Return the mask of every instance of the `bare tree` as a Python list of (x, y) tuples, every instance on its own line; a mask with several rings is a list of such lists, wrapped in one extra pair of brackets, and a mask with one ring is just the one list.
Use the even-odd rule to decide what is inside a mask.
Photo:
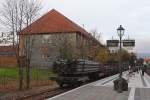
[(52, 41), (53, 39), (53, 45), (56, 46), (57, 50), (58, 48), (59, 54), (59, 58), (64, 59), (70, 59), (75, 58), (76, 54), (75, 45), (73, 45), (74, 43), (73, 37), (71, 33), (60, 33), (53, 35)]
[[(103, 51), (107, 50), (103, 48), (106, 46), (102, 45), (102, 40), (103, 42), (102, 38), (102, 34), (97, 31), (97, 29), (92, 29), (94, 30), (90, 30), (92, 31), (90, 32), (92, 36), (93, 44), (91, 44), (95, 46), (92, 46), (91, 50), (90, 48), (90, 57), (91, 55), (92, 59), (97, 60), (97, 58), (101, 58), (102, 57), (98, 57), (103, 55), (99, 55), (101, 54), (98, 52)], [(101, 51), (101, 49), (102, 49), (102, 50)]]
[(70, 33), (60, 33), (53, 35), (53, 38), (52, 38), (54, 42), (53, 42), (54, 44), (58, 49), (60, 56), (59, 58), (64, 59), (68, 59), (79, 58), (86, 59), (88, 58), (89, 48), (89, 42), (88, 38), (83, 37), (85, 36), (80, 35), (77, 33), (78, 34)]
[[(22, 68), (20, 56), (21, 56), (22, 52), (20, 49), (19, 45), (19, 41), (20, 39), (18, 33), (19, 32), (25, 27), (29, 27), (30, 23), (31, 24), (38, 14), (38, 11), (39, 13), (41, 7), (41, 3), (37, 0), (6, 0), (3, 5), (3, 6), (0, 17), (0, 23), (5, 26), (5, 29), (10, 31), (12, 36), (12, 45), (15, 46), (16, 46), (15, 53), (16, 51), (16, 56), (18, 65), (19, 83), (19, 89), (22, 89), (23, 81), (23, 68)], [(30, 68), (29, 70), (30, 65), (30, 61), (31, 42), (32, 40), (30, 36), (28, 35), (26, 36), (25, 37), (25, 43), (26, 45), (24, 51), (25, 49), (26, 63), (26, 72), (27, 88), (29, 88), (30, 80)], [(28, 29), (27, 34), (31, 33), (30, 32), (30, 29)]]
[[(89, 55), (90, 45), (90, 39), (88, 38), (83, 37), (85, 36), (79, 35), (80, 40), (77, 40), (78, 43), (79, 41), (79, 45), (78, 49), (80, 54), (79, 53), (80, 58), (85, 59), (87, 59)], [(77, 43), (77, 45), (78, 45), (78, 44)]]
[(20, 9), (20, 12), (18, 10), (18, 5), (20, 6), (24, 6), (22, 5), (24, 4), (20, 5), (21, 4), (21, 0), (20, 2), (19, 0), (19, 4), (17, 4), (18, 2), (15, 2), (18, 0), (14, 1), (16, 0), (6, 0), (4, 4), (3, 3), (3, 8), (1, 12), (1, 20), (0, 20), (2, 25), (5, 25), (5, 28), (8, 28), (9, 31), (11, 31), (13, 37), (12, 38), (12, 42), (13, 46), (17, 45), (17, 48), (14, 50), (16, 55), (18, 65), (19, 71), (18, 70), (19, 74), (19, 89), (22, 89), (22, 83), (23, 77), (22, 66), (20, 64), (19, 55), (18, 51), (19, 53), (19, 42), (17, 39), (15, 42), (16, 37), (18, 39), (17, 33), (18, 27), (20, 27), (20, 31), (22, 28), (22, 26), (18, 26), (18, 22), (23, 22), (23, 21), (21, 18), (20, 20), (18, 19), (23, 17), (23, 13), (21, 16), (21, 14), (17, 14), (20, 13), (22, 13)]
[(90, 32), (93, 37), (100, 42), (102, 42), (102, 36), (101, 32), (98, 32), (97, 29), (92, 29), (91, 32)]
[(12, 33), (7, 32), (3, 33), (4, 32), (0, 33), (0, 45), (11, 45), (12, 43), (12, 37), (13, 39)]
[(30, 35), (26, 35), (25, 42), (26, 45), (25, 46), (26, 64), (26, 81), (27, 79), (26, 84), (27, 84), (26, 88), (28, 89), (30, 85), (30, 63), (32, 50), (33, 40), (35, 39), (33, 39), (30, 33), (32, 32), (29, 32), (33, 29), (30, 28), (30, 25), (34, 19), (35, 19), (39, 12), (41, 8), (41, 3), (40, 3), (36, 0), (26, 0), (25, 5), (24, 16), (25, 14), (24, 20), (25, 18), (25, 24), (28, 29), (27, 30), (27, 34), (30, 34)]

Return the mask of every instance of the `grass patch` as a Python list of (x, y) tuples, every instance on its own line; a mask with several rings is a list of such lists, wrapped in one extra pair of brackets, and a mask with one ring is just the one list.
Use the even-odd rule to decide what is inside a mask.
[(5, 95), (7, 93), (4, 93), (0, 92), (0, 97)]
[[(31, 80), (37, 79), (44, 80), (49, 78), (49, 77), (54, 75), (54, 74), (51, 69), (42, 69), (34, 68), (30, 68), (30, 76)], [(10, 67), (12, 68), (4, 67), (0, 67), (0, 79), (6, 78), (13, 79), (17, 80), (18, 78), (18, 68), (16, 67)], [(25, 80), (26, 71), (24, 67), (23, 69), (23, 76)]]
[[(11, 93), (18, 90), (19, 84), (18, 72), (18, 68), (16, 67), (0, 67), (0, 96), (5, 95), (7, 93)], [(30, 88), (35, 87), (43, 86), (48, 85), (52, 85), (56, 83), (48, 78), (55, 75), (52, 71), (51, 69), (43, 69), (35, 68), (31, 67), (30, 70)], [(27, 69), (23, 68), (23, 89), (26, 89), (26, 70)]]

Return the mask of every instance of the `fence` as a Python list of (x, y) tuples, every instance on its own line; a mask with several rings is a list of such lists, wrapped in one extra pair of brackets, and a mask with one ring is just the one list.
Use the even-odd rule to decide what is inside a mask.
[[(18, 77), (18, 68), (16, 67), (0, 67), (0, 93), (6, 93), (11, 92), (18, 91), (19, 84)], [(51, 69), (40, 69), (31, 67), (30, 70), (30, 77), (31, 81), (30, 84), (30, 88), (32, 88), (41, 86), (52, 85), (56, 83), (50, 80), (49, 79), (50, 76), (54, 75)], [(26, 71), (24, 66), (23, 71), (23, 89), (25, 89), (26, 85)]]
[(13, 67), (17, 66), (17, 61), (15, 56), (0, 56), (0, 67)]

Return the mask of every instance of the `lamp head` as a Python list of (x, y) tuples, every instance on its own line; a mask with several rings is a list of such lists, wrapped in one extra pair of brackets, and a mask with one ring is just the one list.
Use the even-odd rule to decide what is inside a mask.
[(117, 29), (118, 36), (121, 36), (121, 38), (124, 34), (125, 29), (121, 26), (123, 25), (120, 25)]

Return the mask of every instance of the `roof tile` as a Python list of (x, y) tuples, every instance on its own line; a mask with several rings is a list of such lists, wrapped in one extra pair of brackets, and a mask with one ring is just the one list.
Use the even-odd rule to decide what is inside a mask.
[(66, 32), (79, 32), (84, 35), (90, 37), (90, 34), (85, 30), (81, 27), (66, 17), (54, 9), (53, 9), (47, 13), (40, 18), (34, 22), (28, 27), (24, 29), (19, 33), (21, 34), (25, 34), (29, 33), (36, 34), (41, 33), (39, 34), (44, 33), (51, 33)]

